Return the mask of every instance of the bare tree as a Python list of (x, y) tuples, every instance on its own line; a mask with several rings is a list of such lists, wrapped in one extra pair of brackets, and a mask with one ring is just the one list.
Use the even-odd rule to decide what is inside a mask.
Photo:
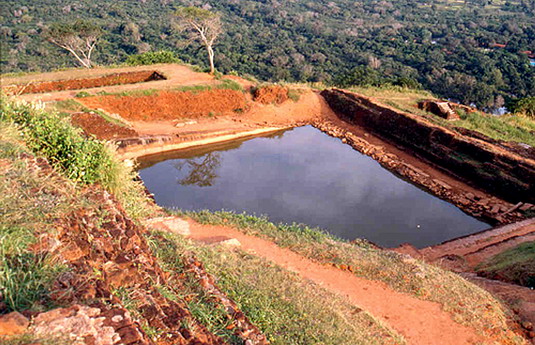
[(49, 29), (45, 31), (45, 36), (48, 41), (70, 52), (83, 67), (90, 68), (93, 66), (91, 56), (102, 33), (101, 29), (97, 26), (91, 23), (84, 21), (77, 21), (73, 23), (59, 23), (52, 25)]
[(207, 51), (209, 60), (211, 74), (215, 74), (214, 57), (214, 51), (213, 47), (217, 38), (218, 38), (223, 31), (221, 19), (220, 15), (205, 9), (194, 7), (182, 7), (176, 11), (175, 15), (178, 19), (178, 30), (189, 32), (190, 36), (193, 40), (199, 40), (205, 47)]

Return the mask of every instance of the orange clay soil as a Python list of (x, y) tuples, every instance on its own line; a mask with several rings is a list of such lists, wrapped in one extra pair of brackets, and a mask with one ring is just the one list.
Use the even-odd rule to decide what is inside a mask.
[(263, 104), (280, 104), (289, 99), (288, 95), (289, 89), (278, 85), (268, 85), (270, 86), (259, 87), (254, 91), (253, 96), (254, 101), (259, 102)]
[(247, 107), (246, 95), (243, 92), (225, 89), (215, 89), (198, 92), (170, 91), (162, 91), (149, 95), (138, 95), (132, 96), (110, 95), (88, 97), (80, 99), (81, 103), (90, 108), (99, 108), (111, 113), (117, 113), (123, 118), (129, 121), (131, 120), (146, 121), (170, 120), (182, 118), (191, 118), (219, 114), (226, 114), (238, 111), (245, 111)]
[(24, 84), (19, 84), (7, 87), (5, 91), (15, 94), (42, 93), (69, 90), (78, 90), (97, 87), (117, 85), (128, 84), (132, 84), (157, 80), (164, 80), (165, 77), (154, 71), (149, 70), (145, 71), (139, 71), (116, 73), (108, 74), (103, 76), (86, 78), (60, 80), (56, 81), (52, 81), (32, 82)]
[(188, 219), (191, 232), (190, 238), (201, 242), (210, 243), (232, 238), (237, 239), (241, 244), (241, 249), (254, 255), (268, 260), (305, 278), (310, 280), (324, 288), (341, 295), (348, 297), (351, 303), (366, 310), (404, 336), (409, 344), (421, 344), (434, 345), (439, 344), (458, 345), (475, 344), (487, 340), (476, 334), (474, 330), (453, 321), (451, 315), (444, 311), (438, 303), (421, 300), (406, 294), (394, 291), (384, 283), (360, 278), (349, 272), (330, 266), (319, 264), (288, 249), (282, 248), (270, 241), (253, 236), (246, 235), (239, 231), (230, 227), (203, 225)]
[(76, 126), (82, 128), (82, 129), (86, 135), (95, 135), (98, 139), (105, 140), (133, 137), (138, 135), (136, 131), (130, 128), (112, 123), (103, 118), (99, 115), (94, 113), (76, 113), (71, 115), (71, 123)]
[[(1, 83), (2, 87), (14, 84), (25, 84), (49, 81), (102, 77), (114, 73), (136, 72), (150, 70), (155, 71), (163, 75), (166, 79), (134, 84), (129, 84), (95, 87), (83, 90), (93, 94), (99, 92), (118, 93), (139, 90), (155, 89), (162, 90), (170, 89), (179, 86), (206, 85), (215, 85), (221, 83), (207, 73), (200, 73), (193, 71), (190, 67), (177, 64), (156, 64), (158, 65), (114, 68), (74, 69), (64, 71), (30, 74), (14, 77), (1, 77)], [(64, 100), (74, 97), (80, 90), (66, 90), (57, 92), (34, 94), (27, 94), (19, 96), (22, 99), (29, 101), (40, 100), (45, 101)], [(234, 78), (226, 77), (225, 78), (235, 80), (244, 87), (249, 87), (253, 84), (245, 79), (234, 77)]]

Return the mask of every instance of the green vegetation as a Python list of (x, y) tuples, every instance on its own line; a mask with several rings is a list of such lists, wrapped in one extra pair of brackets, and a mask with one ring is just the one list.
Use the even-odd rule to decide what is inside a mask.
[(428, 91), (410, 89), (399, 86), (388, 85), (390, 86), (372, 87), (354, 87), (350, 88), (351, 91), (373, 98), (384, 104), (388, 105), (400, 110), (422, 116), (435, 123), (454, 130), (456, 126), (476, 131), (488, 136), (496, 140), (513, 141), (535, 146), (535, 137), (532, 132), (535, 131), (535, 121), (531, 118), (523, 116), (511, 115), (496, 116), (478, 112), (469, 113), (462, 111), (458, 111), (462, 120), (454, 121), (447, 121), (417, 108), (417, 104), (420, 100), (437, 98)]
[(377, 250), (366, 241), (360, 240), (350, 243), (337, 239), (323, 231), (298, 224), (273, 224), (265, 217), (259, 217), (222, 211), (218, 212), (200, 211), (182, 213), (202, 223), (231, 226), (235, 227), (247, 234), (267, 238), (282, 247), (288, 248), (306, 257), (321, 263), (349, 267), (355, 275), (369, 279), (382, 281), (395, 290), (412, 294), (420, 298), (440, 303), (445, 310), (453, 314), (458, 322), (469, 325), (482, 332), (493, 330), (490, 332), (507, 329), (508, 310), (493, 298), (489, 293), (465, 280), (458, 275), (390, 251)]
[(135, 173), (116, 157), (111, 146), (92, 138), (86, 138), (80, 129), (74, 127), (57, 113), (44, 111), (33, 104), (14, 102), (2, 97), (0, 101), (0, 121), (17, 125), (22, 134), (26, 145), (33, 153), (45, 156), (51, 164), (57, 168), (73, 181), (86, 184), (99, 183), (110, 192), (115, 194), (130, 215), (135, 218), (151, 212), (152, 208), (143, 192), (143, 186), (138, 182), (134, 181)]
[[(329, 84), (352, 73), (355, 67), (370, 68), (383, 78), (402, 81), (401, 77), (414, 80), (441, 97), (454, 99), (466, 104), (474, 103), (481, 107), (495, 108), (501, 104), (500, 98), (533, 96), (535, 92), (535, 68), (530, 66), (526, 51), (534, 51), (534, 26), (535, 2), (523, 0), (470, 0), (464, 1), (442, 0), (407, 0), (385, 1), (378, 0), (288, 1), (274, 6), (272, 2), (259, 0), (237, 1), (222, 1), (208, 0), (202, 4), (222, 15), (224, 30), (215, 46), (215, 65), (223, 73), (234, 71), (268, 81), (311, 82), (324, 82)], [(108, 65), (127, 60), (129, 56), (151, 51), (170, 50), (183, 61), (208, 67), (205, 50), (196, 45), (187, 45), (188, 33), (176, 31), (173, 19), (177, 6), (192, 6), (191, 2), (150, 1), (142, 2), (103, 0), (98, 2), (83, 0), (68, 4), (38, 0), (4, 0), (0, 24), (0, 38), (4, 48), (0, 58), (1, 71), (9, 72), (47, 70), (72, 66), (75, 61), (43, 38), (46, 28), (59, 21), (70, 22), (80, 18), (94, 22), (105, 30), (92, 59), (99, 64)]]
[(102, 33), (101, 28), (90, 21), (79, 19), (71, 23), (54, 23), (43, 32), (43, 36), (51, 43), (69, 52), (81, 66), (88, 68), (93, 67), (92, 56), (98, 40)]
[(125, 64), (133, 66), (144, 65), (160, 64), (167, 63), (181, 63), (181, 61), (174, 52), (167, 50), (162, 50), (155, 52), (147, 52), (139, 54), (135, 54), (130, 56), (126, 59)]
[(532, 288), (535, 288), (535, 241), (533, 242), (527, 242), (505, 251), (495, 256), (480, 264), (476, 269), (479, 274), (492, 278), (496, 278)]
[(223, 27), (220, 13), (210, 11), (209, 9), (189, 6), (190, 7), (179, 7), (174, 14), (175, 17), (178, 22), (176, 27), (180, 32), (185, 33), (189, 36), (190, 42), (197, 41), (201, 43), (205, 48), (208, 54), (209, 66), (209, 70), (212, 75), (216, 74), (214, 59), (215, 53), (213, 47), (217, 39), (223, 32)]
[(19, 158), (20, 154), (27, 153), (27, 148), (23, 145), (20, 135), (15, 127), (0, 121), (0, 188), (0, 255), (0, 290), (9, 311), (30, 309), (35, 310), (42, 310), (50, 307), (46, 297), (50, 291), (53, 280), (65, 268), (46, 255), (39, 255), (29, 250), (29, 246), (37, 241), (37, 235), (51, 228), (53, 220), (68, 208), (74, 206), (76, 194), (74, 185), (58, 178), (47, 174), (41, 174), (27, 161)]
[(24, 334), (10, 337), (6, 339), (2, 339), (2, 345), (26, 345), (30, 344), (51, 345), (68, 345), (71, 343), (69, 339), (54, 337), (49, 337), (51, 336), (46, 337), (36, 336), (32, 334)]
[(344, 299), (271, 263), (238, 250), (234, 251), (218, 246), (205, 246), (190, 243), (179, 236), (162, 233), (154, 233), (148, 236), (149, 242), (164, 269), (186, 276), (186, 288), (181, 287), (173, 292), (190, 298), (189, 307), (191, 312), (213, 332), (233, 344), (243, 344), (239, 339), (235, 339), (227, 328), (229, 321), (225, 316), (225, 311), (220, 309), (199, 289), (197, 281), (185, 270), (183, 262), (185, 253), (194, 252), (205, 265), (207, 271), (218, 278), (217, 284), (231, 299), (235, 301), (249, 319), (258, 326), (272, 344), (349, 344), (364, 343), (368, 344), (403, 343), (402, 338), (392, 331), (385, 328), (369, 314), (353, 306)]
[(511, 112), (519, 114), (523, 114), (531, 118), (535, 119), (535, 96), (531, 96), (533, 97), (527, 97), (513, 101), (509, 106)]

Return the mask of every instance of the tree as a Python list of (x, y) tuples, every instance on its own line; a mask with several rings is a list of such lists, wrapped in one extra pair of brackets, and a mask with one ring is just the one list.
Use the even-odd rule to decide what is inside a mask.
[(102, 34), (101, 28), (89, 22), (80, 20), (73, 23), (57, 23), (52, 25), (49, 29), (45, 31), (45, 36), (48, 41), (70, 52), (83, 67), (90, 68), (93, 66), (91, 57), (99, 38)]
[(509, 110), (513, 113), (518, 114), (524, 114), (527, 116), (535, 119), (535, 97), (531, 96), (533, 97), (527, 97), (519, 99), (516, 99), (510, 102), (511, 103), (507, 106)]
[(220, 15), (205, 9), (194, 7), (182, 7), (176, 11), (175, 16), (178, 18), (179, 30), (186, 31), (189, 33), (192, 40), (199, 40), (205, 47), (207, 51), (209, 60), (211, 74), (215, 74), (214, 57), (214, 52), (213, 47), (216, 40), (222, 32), (222, 24)]

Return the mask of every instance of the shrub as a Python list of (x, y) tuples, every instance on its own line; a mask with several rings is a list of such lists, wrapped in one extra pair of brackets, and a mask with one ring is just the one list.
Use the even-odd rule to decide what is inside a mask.
[(393, 81), (393, 85), (398, 86), (402, 86), (400, 87), (411, 89), (418, 90), (422, 88), (422, 85), (416, 80), (412, 78), (408, 77), (399, 77)]
[(178, 58), (174, 52), (165, 50), (154, 52), (148, 52), (140, 54), (131, 55), (126, 59), (125, 64), (132, 66), (157, 64), (164, 63), (182, 63), (182, 61)]
[(530, 96), (532, 97), (527, 97), (515, 100), (512, 101), (508, 106), (509, 110), (513, 113), (518, 114), (523, 114), (529, 117), (534, 118), (535, 118), (535, 96)]
[(82, 92), (78, 92), (75, 96), (76, 98), (80, 98), (89, 97), (91, 96), (91, 94), (85, 91), (80, 91)]
[(46, 157), (51, 164), (70, 179), (78, 183), (88, 184), (97, 183), (101, 185), (108, 191), (115, 194), (130, 215), (135, 218), (150, 213), (152, 208), (147, 201), (147, 197), (143, 191), (143, 185), (133, 180), (136, 176), (132, 169), (119, 160), (114, 153), (114, 148), (109, 144), (84, 136), (82, 130), (71, 125), (67, 118), (62, 117), (56, 113), (47, 112), (31, 103), (14, 102), (1, 95), (0, 100), (0, 121), (13, 123), (18, 126), (27, 147), (34, 153)]

